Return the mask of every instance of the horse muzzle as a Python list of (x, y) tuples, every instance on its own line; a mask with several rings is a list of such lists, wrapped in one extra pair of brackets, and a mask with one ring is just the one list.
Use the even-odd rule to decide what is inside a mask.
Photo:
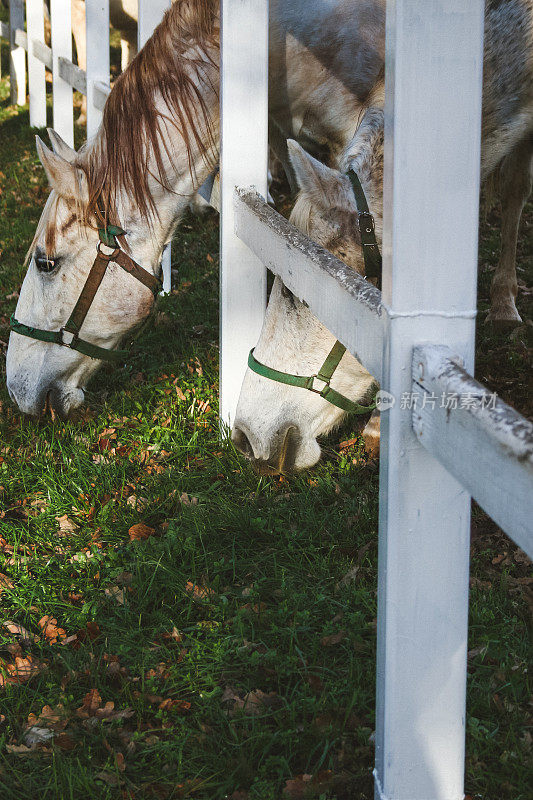
[(67, 419), (72, 411), (81, 405), (84, 399), (84, 391), (78, 388), (66, 389), (60, 385), (52, 383), (46, 383), (32, 390), (24, 377), (19, 378), (15, 377), (7, 382), (7, 386), (10, 397), (22, 413), (36, 419), (40, 419), (50, 414), (52, 418), (58, 417), (63, 420)]
[[(250, 462), (257, 474), (264, 475), (291, 474), (314, 464), (318, 460), (316, 456), (311, 463), (302, 463), (302, 457), (307, 449), (303, 442), (299, 427), (294, 424), (289, 424), (274, 433), (272, 437), (265, 443), (259, 443), (255, 436), (248, 430), (244, 424), (237, 422), (232, 431), (232, 441), (237, 450)], [(320, 451), (316, 444), (319, 456)]]

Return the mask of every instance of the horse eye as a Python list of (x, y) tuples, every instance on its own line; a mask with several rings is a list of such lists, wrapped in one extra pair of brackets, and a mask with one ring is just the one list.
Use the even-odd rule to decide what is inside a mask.
[(45, 256), (35, 255), (34, 258), (36, 267), (40, 272), (47, 273), (51, 273), (56, 267), (58, 263), (58, 259), (49, 258)]

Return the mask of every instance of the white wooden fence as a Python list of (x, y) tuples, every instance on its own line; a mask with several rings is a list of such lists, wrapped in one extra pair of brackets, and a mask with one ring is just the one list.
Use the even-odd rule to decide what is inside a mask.
[[(74, 143), (73, 88), (87, 96), (87, 137), (93, 136), (99, 128), (105, 103), (110, 91), (110, 49), (109, 0), (85, 0), (86, 15), (87, 63), (85, 71), (73, 63), (72, 45), (71, 0), (50, 0), (51, 46), (46, 46), (44, 32), (44, 0), (10, 0), (9, 24), (1, 23), (0, 36), (8, 40), (10, 49), (11, 101), (20, 105), (26, 104), (26, 54), (27, 62), (30, 125), (45, 128), (47, 121), (45, 69), (52, 73), (52, 89), (53, 127), (71, 147)], [(160, 21), (171, 0), (139, 0), (138, 44), (140, 48)], [(163, 292), (170, 292), (171, 286), (170, 247), (166, 247), (163, 257)]]
[[(384, 189), (383, 294), (300, 233), (264, 202), (266, 169), (267, 46), (265, 32), (269, 0), (222, 0), (221, 313), (221, 407), (224, 422), (233, 421), (248, 350), (255, 345), (263, 314), (265, 266), (274, 272), (353, 353), (397, 400), (382, 417), (381, 435), (375, 797), (379, 800), (458, 800), (463, 799), (470, 514), (472, 496), (524, 550), (533, 556), (533, 426), (472, 378), (476, 300), (482, 61), (484, 0), (388, 0), (386, 56), (386, 147)], [(404, 407), (401, 397), (418, 398), (415, 408)]]
[[(533, 556), (533, 426), (472, 378), (476, 288), (483, 17), (484, 0), (389, 0), (387, 8), (386, 87), (386, 152), (384, 190), (383, 294), (294, 228), (264, 202), (267, 192), (268, 0), (222, 0), (221, 147), (221, 411), (223, 422), (232, 422), (249, 349), (256, 343), (264, 315), (266, 267), (277, 273), (397, 400), (383, 416), (381, 438), (375, 796), (379, 800), (460, 800), (463, 796), (470, 506), (472, 496), (526, 552)], [(23, 30), (24, 8), (20, 0), (11, 0), (10, 24), (0, 30), (10, 43), (13, 102), (25, 103), (25, 50), (28, 54), (31, 125), (46, 124), (44, 67), (53, 70), (53, 125), (67, 142), (73, 142), (72, 86), (87, 95), (89, 136), (97, 130), (109, 89), (108, 0), (86, 0), (88, 52), (86, 73), (72, 63), (69, 0), (52, 0), (52, 48), (44, 44), (41, 0), (26, 0), (27, 35)], [(139, 39), (142, 45), (161, 16), (168, 0), (140, 0)], [(473, 403), (442, 406), (434, 400), (443, 395), (475, 398)], [(421, 397), (414, 409), (402, 408), (402, 395)]]

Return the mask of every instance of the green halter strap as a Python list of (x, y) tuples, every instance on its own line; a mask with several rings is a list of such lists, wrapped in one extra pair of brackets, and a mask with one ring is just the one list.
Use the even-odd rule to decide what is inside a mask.
[[(318, 394), (328, 402), (346, 412), (353, 414), (365, 414), (376, 408), (375, 400), (370, 406), (364, 406), (345, 397), (330, 386), (330, 381), (346, 350), (345, 346), (337, 340), (317, 373), (310, 376), (299, 376), (274, 369), (263, 364), (254, 357), (254, 348), (250, 351), (248, 359), (248, 367), (257, 374), (280, 383), (306, 389)], [(365, 277), (374, 277), (378, 279), (378, 286), (381, 280), (381, 257), (376, 239), (374, 219), (369, 210), (363, 188), (357, 175), (354, 171), (350, 169), (348, 176), (351, 182), (359, 214), (359, 225), (365, 265)], [(316, 380), (323, 385), (315, 385)]]
[[(10, 321), (11, 330), (21, 335), (37, 340), (68, 347), (94, 359), (118, 363), (124, 362), (129, 350), (108, 350), (79, 338), (79, 332), (101, 283), (110, 262), (114, 262), (146, 286), (155, 294), (160, 286), (160, 280), (139, 265), (119, 247), (116, 237), (124, 235), (124, 231), (117, 226), (109, 225), (99, 229), (100, 241), (97, 248), (97, 254), (71, 315), (63, 327), (58, 331), (49, 331), (33, 327), (20, 322), (12, 315)], [(115, 249), (109, 254), (104, 253), (101, 248), (102, 244)]]
[(354, 171), (350, 169), (348, 174), (352, 187), (358, 211), (358, 221), (361, 238), (361, 242), (365, 267), (365, 278), (376, 278), (378, 287), (381, 288), (382, 266), (382, 260), (375, 234), (375, 227), (374, 218), (369, 209), (365, 194), (358, 176)]
[[(248, 365), (251, 370), (262, 376), (281, 383), (306, 389), (318, 394), (328, 402), (351, 414), (365, 414), (373, 410), (376, 406), (375, 402), (368, 406), (364, 406), (345, 397), (330, 386), (330, 381), (346, 350), (346, 348), (337, 340), (317, 374), (306, 377), (295, 375), (277, 370), (267, 366), (256, 360), (254, 354), (254, 348), (249, 352)], [(315, 385), (315, 380), (324, 385)]]

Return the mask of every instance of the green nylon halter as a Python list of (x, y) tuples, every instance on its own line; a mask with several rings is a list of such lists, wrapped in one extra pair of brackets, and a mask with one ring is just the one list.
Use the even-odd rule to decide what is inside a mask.
[[(18, 321), (13, 313), (10, 319), (10, 326), (11, 330), (21, 335), (37, 340), (68, 347), (94, 359), (108, 361), (114, 363), (123, 363), (130, 350), (109, 350), (79, 338), (78, 333), (81, 324), (76, 316), (79, 311), (79, 304), (87, 284), (86, 283), (71, 315), (63, 327), (58, 331), (50, 331), (27, 325)], [(117, 226), (109, 225), (98, 229), (100, 242), (119, 251), (122, 255), (126, 255), (119, 247), (115, 237), (124, 235), (125, 231)], [(153, 279), (154, 287), (160, 281), (127, 257), (132, 264), (134, 264), (138, 273), (143, 273)], [(106, 262), (115, 261), (114, 254), (109, 257), (103, 257)], [(104, 264), (100, 281), (103, 277), (107, 264)], [(82, 310), (81, 322), (85, 315)], [(121, 263), (120, 266), (131, 271)], [(93, 298), (91, 298), (87, 310), (91, 303)], [(92, 296), (98, 288), (99, 282)], [(134, 276), (140, 279), (138, 274)], [(94, 268), (94, 263), (91, 272)]]
[[(330, 386), (330, 381), (346, 350), (340, 341), (336, 342), (317, 373), (310, 376), (301, 376), (277, 370), (261, 363), (254, 357), (254, 348), (250, 351), (248, 359), (248, 367), (257, 374), (277, 382), (309, 390), (319, 395), (329, 403), (351, 414), (365, 414), (376, 408), (376, 401), (367, 407), (345, 397)], [(354, 171), (350, 169), (348, 176), (351, 182), (359, 214), (359, 226), (365, 266), (365, 277), (374, 277), (378, 279), (378, 286), (381, 280), (381, 257), (375, 234), (375, 228), (374, 219), (369, 210), (364, 191), (357, 175)], [(315, 387), (315, 380), (325, 384), (321, 387)]]

